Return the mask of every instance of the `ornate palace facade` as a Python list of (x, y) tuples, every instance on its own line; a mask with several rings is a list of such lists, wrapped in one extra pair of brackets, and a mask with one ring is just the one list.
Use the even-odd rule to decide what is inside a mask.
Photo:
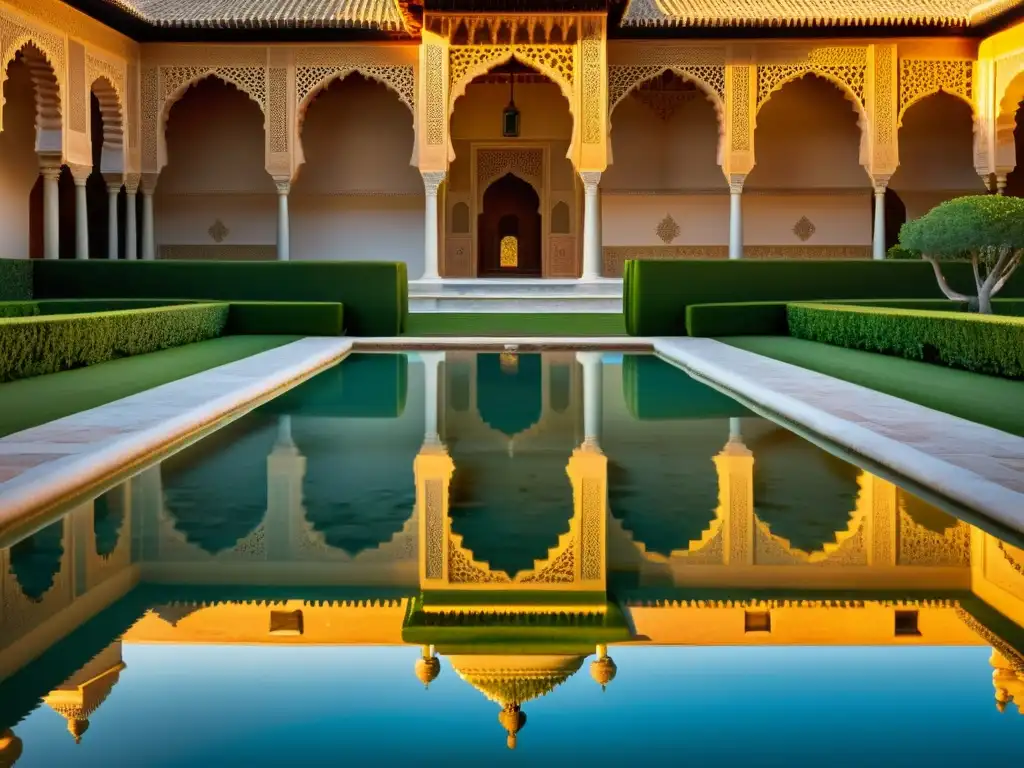
[(10, 256), (120, 258), (400, 259), (414, 278), (499, 276), (585, 278), (618, 276), (625, 258), (722, 258), (881, 257), (902, 222), (957, 194), (1016, 191), (1016, 115), (1024, 90), (1024, 24), (1016, 25), (1017, 1), (932, 0), (899, 5), (875, 0), (838, 5), (811, 0), (795, 6), (770, 0), (712, 8), (692, 0), (539, 2), (348, 0), (328, 2), (171, 3), (148, 0), (1, 0), (0, 29), (5, 75), (0, 154), (0, 219)]

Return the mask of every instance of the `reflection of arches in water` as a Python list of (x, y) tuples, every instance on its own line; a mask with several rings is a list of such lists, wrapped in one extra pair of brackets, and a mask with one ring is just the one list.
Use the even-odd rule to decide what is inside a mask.
[(377, 421), (369, 427), (357, 428), (353, 421), (316, 418), (296, 420), (293, 424), (293, 433), (296, 444), (306, 460), (306, 471), (303, 480), (303, 501), (306, 519), (330, 547), (344, 551), (353, 557), (366, 550), (375, 549), (392, 539), (403, 527), (415, 508), (414, 460), (422, 444), (421, 421), (412, 429), (399, 421)]
[(785, 429), (778, 427), (747, 442), (754, 456), (754, 491), (755, 513), (775, 536), (788, 540), (791, 547), (809, 553), (821, 550), (825, 544), (835, 542), (838, 533), (848, 530), (859, 491), (857, 479), (860, 470)]
[(10, 569), (21, 587), (23, 594), (31, 600), (39, 602), (53, 586), (62, 565), (64, 520), (62, 519), (49, 525), (31, 536), (12, 546), (10, 550)]
[(931, 532), (941, 536), (949, 530), (958, 526), (959, 522), (955, 517), (928, 503), (916, 496), (901, 489), (897, 489), (899, 509), (907, 513), (912, 520), (919, 526)]
[(476, 355), (477, 406), (481, 419), (491, 427), (511, 437), (526, 431), (540, 420), (542, 411), (542, 369), (541, 356), (537, 354), (517, 355), (515, 368), (503, 368), (500, 354), (489, 353)]
[(571, 398), (571, 367), (567, 364), (552, 364), (549, 369), (550, 402), (552, 410), (557, 413), (564, 413), (569, 406)]
[(728, 423), (723, 420), (690, 420), (670, 437), (660, 434), (652, 438), (643, 434), (620, 436), (609, 430), (603, 441), (603, 448), (609, 457), (608, 468), (609, 511), (648, 551), (668, 556), (674, 551), (687, 550), (692, 542), (699, 541), (715, 520), (718, 503), (718, 479), (713, 459), (728, 439)]
[(267, 459), (274, 446), (277, 433), (276, 421), (256, 414), (251, 415), (222, 429), (190, 448), (166, 460), (162, 467), (165, 504), (177, 530), (183, 534), (188, 542), (211, 554), (234, 548), (238, 542), (259, 527), (267, 510)]
[(100, 495), (94, 502), (93, 522), (96, 554), (101, 557), (109, 557), (117, 547), (121, 528), (124, 521), (124, 511), (117, 497), (113, 495), (117, 490)]
[(452, 532), (462, 536), (465, 548), (472, 552), (474, 559), (488, 563), (492, 569), (504, 571), (511, 577), (524, 570), (533, 569), (535, 560), (548, 558), (550, 548), (557, 546), (560, 535), (569, 530), (573, 509), (572, 487), (566, 472), (568, 448), (563, 455), (555, 452), (508, 454), (475, 450), (460, 451), (457, 443), (452, 444), (452, 453), (455, 469), (449, 489)]

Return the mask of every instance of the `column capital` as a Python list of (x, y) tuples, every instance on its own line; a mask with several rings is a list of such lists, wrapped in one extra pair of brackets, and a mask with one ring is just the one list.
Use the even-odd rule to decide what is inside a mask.
[(872, 175), (872, 184), (874, 195), (884, 195), (891, 177), (892, 176), (887, 174), (885, 175)]
[(579, 175), (584, 185), (585, 191), (588, 193), (596, 193), (602, 175), (602, 171), (592, 171), (580, 170)]
[(109, 192), (113, 194), (119, 192), (124, 183), (124, 178), (122, 174), (103, 174), (103, 177)]
[(288, 195), (290, 192), (291, 180), (287, 178), (274, 178), (274, 182), (278, 195)]
[(439, 187), (446, 177), (447, 172), (443, 170), (421, 170), (421, 173), (427, 195), (436, 197), (438, 192)]
[(730, 194), (734, 194), (737, 195), (742, 193), (746, 175), (744, 174), (730, 174), (728, 178), (728, 183)]
[(92, 172), (92, 166), (79, 164), (68, 164), (68, 167), (73, 177), (76, 186), (84, 186)]
[(127, 193), (132, 195), (136, 194), (140, 186), (142, 177), (141, 174), (133, 173), (125, 174), (124, 181), (124, 185)]
[(51, 180), (55, 181), (59, 179), (62, 172), (62, 166), (58, 164), (43, 164), (41, 161), (40, 168), (40, 173), (43, 178), (47, 180)]
[(152, 195), (155, 191), (159, 177), (159, 173), (143, 173), (141, 176), (141, 188), (144, 195)]

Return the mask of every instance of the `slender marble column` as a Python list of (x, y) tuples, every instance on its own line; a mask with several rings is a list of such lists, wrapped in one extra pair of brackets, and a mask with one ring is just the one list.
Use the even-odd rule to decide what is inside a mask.
[(729, 230), (729, 259), (740, 259), (743, 255), (742, 195), (743, 180), (730, 182), (730, 207)]
[(287, 262), (290, 258), (290, 242), (288, 196), (290, 191), (290, 181), (276, 181), (278, 196), (277, 229), (277, 260)]
[(140, 183), (140, 177), (136, 174), (127, 175), (125, 182), (126, 196), (125, 248), (125, 260), (137, 260), (138, 240), (136, 218), (137, 198), (136, 194)]
[[(62, 168), (59, 164), (41, 166), (41, 173), (43, 180), (44, 210), (44, 258), (57, 260), (60, 256), (59, 207), (59, 180)], [(59, 160), (53, 162), (59, 163)]]
[(1007, 182), (1007, 174), (1003, 173), (996, 173), (996, 194), (1002, 196), (1004, 193)]
[(425, 420), (424, 427), (424, 443), (435, 444), (440, 442), (438, 430), (438, 412), (439, 408), (438, 397), (439, 390), (438, 385), (438, 372), (439, 364), (445, 359), (445, 353), (441, 351), (430, 351), (420, 353), (424, 366)]
[(118, 202), (118, 196), (123, 182), (120, 177), (110, 176), (106, 178), (108, 194), (108, 242), (107, 257), (111, 260), (117, 260), (119, 253)]
[(155, 260), (156, 256), (154, 223), (153, 198), (157, 181), (157, 174), (145, 174), (142, 180), (143, 206), (142, 239), (142, 260)]
[(75, 188), (75, 258), (81, 260), (88, 260), (89, 254), (88, 208), (86, 184), (92, 171), (91, 166), (75, 165), (70, 166)]
[(735, 440), (742, 441), (741, 419), (738, 417), (729, 417), (729, 437), (730, 441)]
[(584, 216), (582, 281), (595, 280), (600, 279), (602, 271), (602, 243), (600, 223), (600, 209), (599, 184), (602, 172), (592, 171), (581, 171), (580, 176), (584, 185)]
[(583, 366), (584, 443), (599, 445), (602, 407), (602, 377), (603, 371), (602, 356), (601, 352), (576, 352), (576, 359)]
[(421, 171), (425, 188), (425, 243), (423, 280), (436, 280), (440, 279), (439, 271), (438, 190), (446, 175), (446, 171)]
[(278, 416), (278, 431), (277, 444), (283, 446), (290, 446), (294, 444), (291, 428), (291, 416), (287, 414)]
[(874, 186), (874, 220), (873, 243), (873, 260), (883, 260), (885, 256), (885, 194), (886, 186), (883, 184)]

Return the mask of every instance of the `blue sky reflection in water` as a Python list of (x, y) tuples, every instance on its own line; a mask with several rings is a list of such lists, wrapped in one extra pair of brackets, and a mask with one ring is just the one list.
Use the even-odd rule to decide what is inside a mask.
[[(438, 413), (429, 414), (423, 365), (418, 358), (359, 356), (250, 415), (104, 497), (3, 553), (7, 569), (0, 639), (0, 748), (3, 766), (3, 737), (19, 739), (18, 766), (336, 765), (619, 764), (647, 759), (698, 765), (960, 765), (1019, 758), (1024, 722), (1014, 701), (997, 710), (992, 643), (1012, 660), (1022, 659), (1024, 602), (1024, 552), (834, 458), (660, 362), (626, 355), (599, 358), (601, 408), (596, 422), (585, 401), (595, 393), (573, 353), (479, 359), (469, 352), (449, 355), (438, 368)], [(475, 620), (446, 626), (465, 641), (436, 644), (441, 671), (426, 690), (414, 671), (423, 639), (438, 626), (421, 620), (435, 594), (420, 582), (421, 530), (411, 515), (416, 496), (412, 466), (433, 423), (453, 460), (451, 528), (477, 563), (514, 574), (554, 556), (574, 514), (566, 461), (589, 437), (607, 456), (608, 516), (603, 599), (617, 673), (604, 692), (589, 672), (595, 649), (590, 626), (543, 621), (512, 626), (516, 640), (495, 645), (485, 632), (498, 632), (457, 583), (444, 599)], [(499, 705), (455, 670), (485, 657), (522, 661), (557, 652), (543, 643), (558, 635), (583, 664), (546, 695), (520, 703), (526, 719), (510, 752)], [(125, 664), (73, 741), (67, 719), (41, 700), (101, 648)], [(749, 504), (720, 509), (718, 456), (740, 445), (753, 456)], [(320, 601), (379, 599), (412, 601), (375, 640), (367, 626)], [(64, 588), (69, 596), (51, 620), (73, 633), (56, 646), (30, 639), (34, 610)], [(272, 609), (288, 612), (305, 605), (304, 638), (331, 637), (333, 645), (302, 646), (269, 634)], [(890, 488), (893, 503), (888, 523), (858, 513), (858, 498)], [(716, 535), (746, 513), (751, 550), (716, 548)], [(885, 555), (865, 533), (889, 524), (893, 562), (884, 568), (869, 559)], [(522, 613), (523, 587), (512, 586), (494, 600)], [(39, 659), (20, 666), (7, 662), (28, 642)], [(797, 607), (803, 601), (836, 603), (823, 612)], [(985, 551), (985, 568), (971, 570), (971, 552)], [(219, 634), (243, 637), (237, 644), (210, 643)], [(1024, 671), (1012, 687), (1024, 707)], [(122, 644), (116, 636), (142, 614)], [(770, 614), (770, 631), (755, 623)]]

